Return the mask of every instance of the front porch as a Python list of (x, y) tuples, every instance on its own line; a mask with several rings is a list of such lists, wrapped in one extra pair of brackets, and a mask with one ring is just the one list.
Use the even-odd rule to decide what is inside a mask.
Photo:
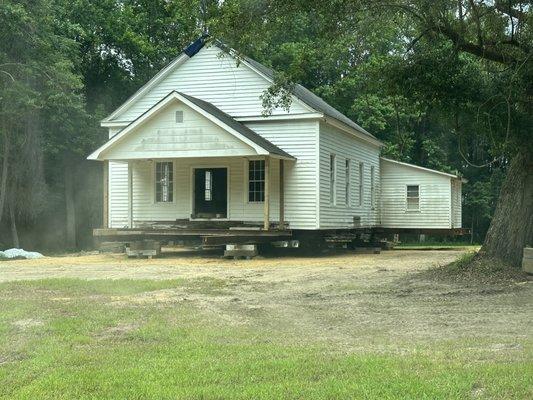
[(155, 229), (168, 228), (173, 230), (194, 229), (241, 229), (246, 228), (267, 231), (272, 229), (281, 230), (288, 228), (288, 223), (285, 219), (285, 172), (288, 162), (281, 158), (267, 157), (231, 157), (152, 159), (123, 161), (117, 160), (108, 160), (104, 162), (104, 210), (103, 228), (122, 229)]
[(276, 221), (282, 229), (285, 225), (285, 164), (293, 167), (296, 159), (257, 133), (211, 104), (183, 93), (170, 92), (166, 97), (124, 128), (111, 136), (110, 140), (90, 155), (89, 159), (104, 161), (104, 228), (127, 228), (132, 229), (157, 221), (187, 220), (192, 221), (262, 221), (262, 230), (269, 231), (272, 221)]

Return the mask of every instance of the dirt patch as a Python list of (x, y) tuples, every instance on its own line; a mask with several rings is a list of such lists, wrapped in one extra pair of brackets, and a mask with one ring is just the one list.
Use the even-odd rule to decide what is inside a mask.
[(29, 318), (27, 319), (23, 319), (15, 321), (11, 324), (16, 327), (23, 330), (41, 326), (44, 325), (43, 321), (37, 319)]
[(450, 264), (426, 270), (419, 274), (420, 278), (462, 283), (471, 283), (475, 285), (480, 285), (484, 284), (493, 285), (504, 285), (518, 283), (525, 283), (530, 280), (527, 274), (518, 268), (514, 268), (504, 263), (500, 260), (486, 256), (481, 256), (473, 251), (464, 253), (461, 257)]
[[(148, 260), (130, 260), (121, 255), (94, 255), (14, 261), (3, 267), (0, 282), (50, 278), (112, 279), (138, 279), (161, 280), (181, 278), (175, 286), (124, 295), (102, 295), (94, 300), (112, 307), (144, 307), (149, 313), (151, 307), (192, 307), (210, 323), (259, 329), (273, 337), (301, 342), (318, 340), (328, 343), (339, 352), (362, 351), (403, 353), (434, 348), (435, 343), (453, 341), (458, 339), (471, 341), (469, 353), (482, 355), (488, 352), (503, 358), (524, 356), (529, 351), (533, 314), (533, 282), (492, 283), (438, 278), (443, 266), (462, 257), (466, 251), (433, 251), (403, 250), (371, 255), (345, 253), (321, 257), (289, 257), (234, 261), (196, 255)], [(136, 328), (118, 326), (105, 334), (115, 336)], [(51, 297), (67, 301), (65, 294), (54, 293)]]
[(109, 338), (113, 337), (114, 338), (124, 336), (139, 329), (141, 324), (137, 322), (131, 322), (127, 323), (121, 323), (115, 326), (110, 327), (100, 332), (97, 336), (100, 338)]

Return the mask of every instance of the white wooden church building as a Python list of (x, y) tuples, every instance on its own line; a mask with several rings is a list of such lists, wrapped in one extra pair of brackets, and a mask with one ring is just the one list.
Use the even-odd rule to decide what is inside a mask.
[(452, 230), (461, 227), (461, 177), (379, 157), (382, 144), (378, 139), (299, 84), (294, 88), (290, 110), (274, 109), (270, 115), (264, 117), (261, 96), (273, 81), (273, 72), (256, 61), (242, 57), (237, 61), (232, 51), (219, 42), (199, 39), (156, 75), (101, 123), (109, 132), (109, 140), (87, 158), (105, 162), (104, 228), (126, 229), (137, 228), (154, 222), (195, 221), (257, 222), (265, 230), (285, 227), (291, 230), (335, 230), (365, 228)]

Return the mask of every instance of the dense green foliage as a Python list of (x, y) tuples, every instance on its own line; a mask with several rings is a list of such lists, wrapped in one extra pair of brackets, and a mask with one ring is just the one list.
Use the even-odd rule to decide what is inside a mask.
[[(195, 39), (204, 29), (248, 55), (280, 71), (275, 83), (263, 97), (266, 111), (277, 103), (290, 108), (290, 89), (293, 82), (301, 82), (385, 142), (384, 155), (441, 170), (462, 173), (469, 181), (464, 190), (464, 226), (473, 228), (475, 241), (481, 241), (488, 227), (510, 155), (531, 144), (531, 12), (524, 1), (495, 2), (493, 7), (477, 1), (349, 1), (207, 0), (199, 1), (99, 0), (51, 0), (25, 1), (4, 0), (0, 5), (0, 112), (3, 149), (10, 145), (6, 184), (0, 193), (10, 193), (3, 207), (3, 226), (9, 227), (8, 204), (12, 203), (19, 226), (31, 227), (30, 232), (63, 231), (64, 210), (69, 198), (75, 199), (79, 247), (91, 228), (99, 224), (99, 167), (83, 161), (84, 155), (106, 139), (106, 132), (98, 127), (98, 120), (114, 109), (175, 56), (189, 42)], [(69, 189), (66, 170), (81, 178)], [(55, 238), (39, 245), (62, 244), (62, 238)], [(2, 235), (0, 243), (11, 243), (10, 235)]]

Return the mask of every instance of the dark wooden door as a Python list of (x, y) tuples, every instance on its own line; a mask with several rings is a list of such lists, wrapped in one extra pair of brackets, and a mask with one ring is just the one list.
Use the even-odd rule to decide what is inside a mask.
[(194, 170), (194, 217), (199, 218), (227, 218), (227, 168), (200, 168)]

